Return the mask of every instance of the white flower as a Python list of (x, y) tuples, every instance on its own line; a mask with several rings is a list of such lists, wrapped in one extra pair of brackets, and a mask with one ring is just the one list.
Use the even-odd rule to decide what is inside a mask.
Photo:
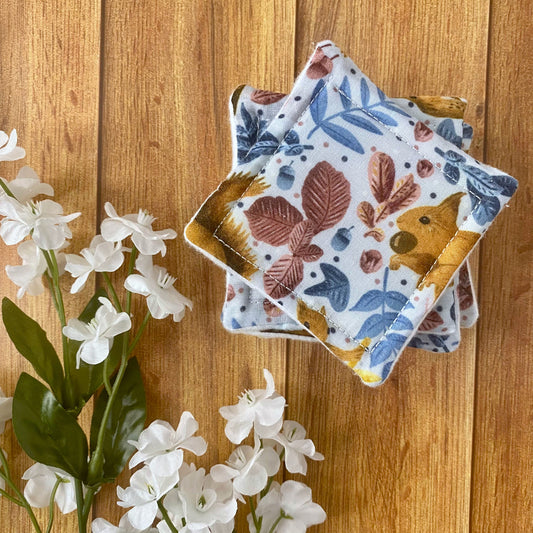
[(123, 248), (120, 242), (116, 243), (105, 241), (101, 235), (96, 235), (91, 242), (89, 248), (85, 248), (80, 252), (81, 256), (73, 254), (66, 254), (66, 261), (65, 270), (69, 272), (73, 277), (77, 278), (72, 287), (70, 292), (73, 294), (79, 292), (85, 284), (91, 272), (114, 272), (121, 266), (124, 260)]
[(203, 437), (193, 436), (198, 429), (198, 423), (190, 412), (186, 411), (181, 414), (180, 421), (176, 430), (166, 421), (156, 420), (147, 428), (140, 433), (138, 441), (127, 441), (132, 445), (136, 447), (138, 451), (132, 457), (129, 464), (130, 470), (142, 462), (149, 465), (155, 474), (161, 476), (168, 475), (181, 467), (183, 463), (183, 450), (188, 450), (198, 456), (202, 455), (206, 452), (207, 444)]
[(45, 250), (55, 250), (61, 248), (67, 238), (71, 238), (72, 233), (66, 224), (78, 217), (82, 213), (76, 213), (68, 215), (63, 215), (63, 209), (61, 205), (49, 199), (23, 204), (11, 197), (5, 195), (0, 198), (0, 215), (5, 216), (0, 225), (0, 235), (7, 245), (17, 244), (30, 234), (38, 247)]
[(127, 516), (125, 514), (121, 519), (118, 526), (119, 527), (115, 526), (106, 520), (102, 518), (98, 518), (92, 521), (92, 533), (158, 533), (158, 530), (150, 527), (146, 529), (140, 530), (133, 527), (129, 521)]
[(6, 397), (1, 388), (0, 389), (0, 436), (4, 432), (5, 428), (5, 423), (12, 418), (12, 407), (13, 397)]
[(285, 463), (287, 470), (291, 473), (299, 473), (305, 475), (307, 471), (307, 463), (305, 457), (308, 457), (313, 460), (323, 460), (324, 456), (316, 451), (314, 444), (311, 439), (306, 439), (306, 431), (304, 427), (296, 421), (286, 420), (283, 424), (282, 432), (271, 438), (281, 445), (285, 451)]
[(44, 287), (42, 283), (42, 276), (47, 270), (47, 263), (42, 252), (31, 239), (19, 244), (17, 251), (22, 260), (22, 265), (18, 265), (14, 266), (8, 265), (5, 268), (8, 278), (15, 284), (20, 287), (17, 293), (17, 298), (22, 298), (26, 292), (33, 296), (39, 295), (44, 291)]
[(78, 319), (70, 319), (67, 325), (63, 329), (63, 334), (67, 337), (73, 340), (82, 342), (77, 353), (77, 366), (79, 367), (80, 359), (89, 364), (97, 364), (103, 361), (108, 357), (113, 343), (114, 337), (131, 329), (131, 320), (128, 314), (124, 312), (118, 313), (108, 299), (103, 296), (97, 299), (102, 305), (98, 308), (93, 319), (88, 324)]
[(282, 425), (282, 420), (285, 403), (285, 398), (276, 393), (273, 378), (270, 372), (265, 369), (264, 376), (267, 383), (266, 389), (245, 390), (240, 397), (239, 402), (235, 405), (222, 407), (219, 411), (222, 417), (228, 421), (225, 428), (225, 434), (232, 443), (239, 444), (248, 436), (253, 426), (259, 436), (265, 438), (271, 437), (278, 433)]
[(172, 314), (174, 322), (178, 322), (183, 318), (185, 311), (185, 306), (192, 310), (192, 302), (187, 298), (178, 292), (173, 286), (176, 278), (171, 277), (163, 267), (153, 265), (151, 256), (145, 256), (141, 255), (136, 262), (136, 269), (141, 274), (132, 274), (126, 278), (124, 285), (127, 290), (147, 297), (147, 306), (152, 316), (157, 319), (163, 319)]
[(256, 510), (257, 516), (263, 517), (262, 531), (270, 532), (281, 514), (282, 518), (273, 531), (277, 533), (304, 533), (308, 527), (325, 522), (326, 514), (320, 505), (312, 502), (312, 490), (303, 483), (290, 480), (285, 482), (280, 486), (275, 482), (266, 496), (260, 500)]
[(17, 146), (17, 134), (15, 128), (9, 136), (3, 131), (0, 131), (0, 161), (14, 161), (23, 158), (26, 154), (25, 150), (21, 147)]
[(24, 496), (32, 507), (41, 508), (49, 506), (51, 495), (58, 478), (60, 478), (61, 482), (58, 487), (55, 497), (55, 501), (63, 514), (68, 514), (77, 508), (76, 502), (74, 478), (60, 469), (37, 463), (26, 470), (21, 479), (28, 480), (24, 490)]
[(152, 228), (152, 224), (155, 218), (143, 210), (139, 210), (138, 214), (129, 214), (122, 217), (119, 216), (111, 203), (106, 202), (105, 206), (105, 210), (109, 218), (104, 219), (101, 225), (101, 232), (104, 239), (111, 242), (118, 242), (130, 236), (134, 244), (141, 254), (146, 255), (154, 255), (160, 252), (164, 256), (166, 252), (166, 246), (163, 240), (176, 238), (177, 234), (174, 230), (170, 229), (155, 231)]
[(178, 481), (178, 472), (165, 477), (157, 476), (148, 465), (133, 474), (130, 479), (130, 486), (125, 489), (119, 486), (117, 488), (117, 494), (120, 500), (117, 505), (127, 508), (132, 507), (127, 513), (129, 521), (133, 527), (143, 530), (149, 528), (156, 516), (158, 509), (157, 501), (172, 489)]
[(258, 438), (256, 439), (255, 448), (247, 445), (240, 446), (233, 451), (227, 461), (227, 465), (218, 464), (212, 467), (210, 473), (213, 479), (218, 482), (233, 480), (234, 491), (238, 499), (244, 501), (241, 495), (250, 496), (256, 495), (266, 487), (269, 476), (275, 475), (278, 471), (280, 467), (280, 458), (274, 449), (270, 447), (260, 448), (261, 444)]
[(233, 496), (233, 490), (231, 482), (218, 483), (214, 481), (210, 475), (206, 475), (203, 468), (196, 470), (193, 465), (188, 473), (181, 479), (176, 490), (171, 491), (165, 498), (164, 503), (165, 508), (170, 512), (177, 524), (184, 519), (189, 531), (208, 533), (210, 531), (214, 533), (231, 532), (232, 523), (237, 510), (237, 503)]
[[(43, 194), (49, 196), (54, 196), (54, 190), (49, 184), (41, 183), (40, 179), (33, 169), (27, 166), (23, 166), (19, 171), (15, 179), (9, 182), (3, 178), (0, 178), (19, 202), (24, 203), (30, 201), (36, 196)], [(0, 187), (0, 196), (7, 194)]]

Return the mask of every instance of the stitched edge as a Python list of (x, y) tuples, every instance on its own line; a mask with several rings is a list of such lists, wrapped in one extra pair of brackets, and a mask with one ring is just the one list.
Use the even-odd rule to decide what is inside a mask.
[[(393, 324), (398, 320), (400, 315), (411, 301), (414, 295), (414, 292), (409, 298), (407, 303), (401, 309), (395, 319), (388, 328), (371, 349), (365, 346), (357, 339), (347, 332), (345, 327), (337, 324), (328, 316), (315, 307), (307, 304), (312, 310), (317, 312), (326, 319), (326, 321), (344, 334), (370, 355), (379, 344), (384, 341), (387, 335), (391, 330)], [(244, 260), (269, 277), (287, 290), (297, 298), (304, 300), (300, 295), (286, 286), (277, 279), (270, 275), (263, 268), (249, 260), (220, 238), (216, 233), (228, 217), (233, 214), (234, 206), (225, 216), (211, 235), (226, 247), (231, 250)], [(425, 157), (424, 155), (401, 136), (397, 134), (373, 115), (355, 103), (349, 98), (352, 103), (364, 112), (373, 120), (379, 123), (388, 131), (397, 137), (406, 145), (421, 156)], [(312, 104), (325, 88), (329, 86), (333, 78), (333, 73), (328, 76), (323, 86), (317, 93), (295, 122), (296, 124), (306, 114)], [(441, 252), (424, 277), (419, 284), (423, 282), (431, 272), (444, 252), (453, 241), (466, 223), (466, 221), (461, 225)], [(292, 127), (281, 140), (277, 150), (270, 157), (262, 167), (266, 167), (273, 159), (280, 149), (282, 144), (288, 135), (293, 129)], [(256, 177), (236, 201), (243, 198), (248, 190), (258, 177)], [(473, 194), (479, 201), (471, 208), (470, 214), (474, 211), (481, 201), (480, 197)], [(443, 176), (449, 176), (443, 169), (434, 165)], [(463, 187), (457, 187), (461, 190), (469, 194), (469, 191)], [(338, 91), (339, 89), (335, 84), (334, 86)], [(269, 298), (273, 303), (275, 299)], [(341, 93), (346, 96), (344, 92)]]
[[(396, 136), (401, 138), (403, 142), (409, 146), (414, 150), (422, 157), (426, 159), (427, 159), (424, 154), (423, 154), (408, 142), (400, 135), (397, 134), (385, 124), (383, 123), (373, 115), (370, 114), (371, 118), (372, 118), (382, 125), (383, 127)], [(347, 95), (338, 87), (335, 84), (335, 87), (339, 93), (340, 93), (344, 96), (356, 107), (357, 107), (368, 114), (369, 114), (367, 110), (366, 110), (360, 106), (359, 106)], [(253, 327), (263, 328), (261, 327), (276, 327), (270, 323), (260, 323)], [(247, 302), (252, 304), (261, 302), (261, 300), (257, 299), (252, 299), (250, 295)], [(443, 175), (448, 175), (441, 168), (436, 166), (435, 162), (431, 161), (434, 166), (435, 167), (442, 171)], [(481, 200), (480, 198), (473, 193), (471, 194), (476, 197), (479, 201), (474, 205), (477, 206)], [(270, 157), (265, 161), (265, 166), (268, 164), (271, 158)], [(291, 318), (292, 321), (295, 322), (295, 325), (302, 325), (298, 322)], [(233, 119), (236, 119), (236, 115), (232, 113), (231, 112)], [(373, 350), (382, 339), (380, 338), (377, 343), (372, 350)], [(467, 189), (463, 189), (464, 191), (468, 193)], [(405, 305), (400, 312), (401, 313), (405, 307)], [(389, 330), (387, 330), (384, 335), (386, 335), (388, 331)], [(456, 324), (457, 327), (460, 324)], [(305, 110), (303, 114), (301, 115), (305, 114)], [(431, 269), (434, 266), (432, 265)], [(306, 329), (304, 328), (302, 327), (302, 329)], [(309, 106), (311, 105), (310, 103)], [(463, 123), (464, 125), (464, 120)]]

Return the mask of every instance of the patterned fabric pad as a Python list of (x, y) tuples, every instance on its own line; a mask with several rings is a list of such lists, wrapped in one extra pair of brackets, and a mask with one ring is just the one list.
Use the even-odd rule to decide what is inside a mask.
[[(184, 231), (188, 241), (220, 265), (234, 274), (288, 315), (357, 373), (366, 384), (376, 386), (388, 377), (403, 348), (409, 343), (484, 232), (514, 193), (518, 183), (512, 177), (477, 161), (416, 117), (415, 105), (407, 111), (373, 84), (332, 42), (320, 42), (281, 108), (253, 145), (238, 147), (238, 158), (243, 161), (206, 201)], [(292, 167), (295, 177), (289, 191), (278, 179), (282, 167)], [(339, 229), (351, 232), (349, 245), (339, 250)], [(255, 154), (269, 153), (258, 172), (254, 164)]]

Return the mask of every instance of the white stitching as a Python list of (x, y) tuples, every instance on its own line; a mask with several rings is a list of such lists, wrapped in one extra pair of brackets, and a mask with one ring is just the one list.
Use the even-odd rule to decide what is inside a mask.
[[(349, 338), (355, 342), (369, 354), (373, 352), (386, 337), (391, 330), (394, 323), (398, 320), (400, 316), (412, 299), (414, 295), (413, 293), (407, 302), (398, 313), (395, 319), (389, 326), (382, 336), (370, 350), (359, 341), (346, 331), (345, 327), (338, 325), (329, 317), (318, 309), (310, 305), (306, 304), (310, 308), (325, 318), (327, 322), (343, 333)], [(287, 290), (297, 298), (304, 301), (300, 294), (291, 289), (269, 274), (262, 268), (245, 257), (231, 246), (220, 238), (216, 233), (228, 217), (233, 214), (234, 206), (225, 216), (212, 234), (217, 240), (255, 268), (272, 279)], [(389, 128), (373, 115), (363, 108), (354, 103), (350, 98), (335, 85), (334, 88), (346, 97), (357, 107), (395, 136), (417, 153), (424, 157), (419, 151), (402, 137)], [(417, 287), (421, 285), (426, 278), (430, 274), (440, 258), (459, 233), (465, 224), (465, 221), (458, 229), (436, 259), (426, 274)], [(324, 85), (305, 109), (295, 122), (296, 123), (308, 112), (312, 104), (323, 90), (329, 85), (332, 80), (332, 73), (328, 78)], [(267, 160), (263, 166), (265, 168), (279, 151), (286, 137), (294, 128), (290, 128), (281, 141), (275, 153)], [(248, 190), (258, 177), (251, 181), (249, 185), (241, 195), (237, 201), (243, 198)], [(471, 208), (472, 213), (479, 204), (482, 199), (473, 194), (479, 201)], [(450, 176), (441, 168), (433, 165), (445, 176)], [(457, 187), (468, 194), (469, 191), (462, 187)]]

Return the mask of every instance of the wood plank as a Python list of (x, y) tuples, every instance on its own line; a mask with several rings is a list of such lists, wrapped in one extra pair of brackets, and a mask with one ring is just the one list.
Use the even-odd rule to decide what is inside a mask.
[[(178, 275), (177, 287), (194, 301), (195, 308), (181, 324), (173, 326), (169, 320), (153, 323), (140, 346), (141, 362), (148, 393), (148, 421), (161, 417), (176, 425), (183, 410), (190, 410), (199, 420), (201, 433), (210, 443), (207, 455), (195, 462), (201, 466), (225, 460), (230, 450), (217, 409), (222, 405), (233, 403), (243, 388), (263, 386), (262, 369), (267, 366), (273, 373), (280, 390), (284, 391), (285, 365), (285, 342), (259, 340), (251, 337), (233, 336), (223, 329), (218, 318), (224, 296), (224, 273), (187, 246), (181, 236), (184, 227), (201, 203), (230, 170), (231, 156), (227, 103), (231, 90), (243, 82), (287, 91), (291, 84), (293, 69), (294, 4), (280, 0), (270, 2), (234, 1), (199, 2), (162, 0), (137, 2), (133, 10), (129, 1), (106, 2), (104, 16), (104, 50), (102, 132), (102, 201), (111, 200), (120, 213), (133, 212), (142, 207), (158, 216), (156, 228), (175, 227), (180, 235), (164, 259), (156, 259)], [(99, 497), (95, 515), (108, 517), (116, 523), (121, 512), (115, 505), (114, 489), (105, 489)], [(135, 312), (141, 316), (141, 306), (135, 305)]]
[(476, 387), (475, 434), (473, 455), (472, 532), (496, 531), (501, 532), (530, 531), (533, 523), (533, 434), (531, 427), (533, 408), (533, 345), (530, 338), (533, 327), (532, 268), (533, 233), (531, 229), (531, 183), (533, 124), (529, 119), (531, 86), (533, 78), (533, 5), (527, 0), (516, 1), (497, 0), (492, 2), (491, 13), (488, 76), (486, 148), (486, 161), (511, 174), (520, 181), (516, 196), (482, 241), (481, 300), (482, 319), (479, 326)]
[[(1, 163), (0, 174), (9, 179), (14, 178), (19, 168), (26, 164), (34, 168), (41, 178), (55, 187), (55, 198), (68, 212), (83, 211), (83, 217), (71, 225), (78, 246), (87, 242), (93, 232), (96, 210), (99, 78), (100, 1), (82, 0), (72, 4), (56, 1), (43, 3), (22, 0), (3, 4), (0, 22), (2, 68), (0, 72), (0, 129), (8, 131), (17, 127), (21, 144), (28, 152), (26, 159), (13, 163)], [(0, 362), (0, 385), (7, 394), (12, 394), (21, 371), (30, 371), (30, 367), (13, 348), (2, 325), (0, 329), (0, 344), (3, 356)], [(54, 308), (47, 295), (39, 297), (26, 296), (17, 303), (49, 331), (56, 346), (60, 346), (59, 329)], [(33, 530), (26, 513), (4, 499), (0, 499), (0, 531), (17, 533)], [(10, 464), (16, 476), (20, 476), (31, 464), (16, 442), (12, 428), (9, 424), (6, 433), (0, 439), (0, 444), (8, 452)], [(4, 265), (20, 263), (14, 247), (7, 248), (0, 240), (1, 271), (0, 294), (16, 301), (16, 288), (5, 276)], [(54, 531), (73, 531), (77, 529), (75, 514), (58, 519)], [(79, 307), (70, 297), (67, 301), (67, 315), (72, 317)], [(38, 515), (43, 525), (49, 517), (44, 509)], [(72, 283), (65, 279), (66, 289)]]
[[(290, 343), (287, 374), (288, 400), (292, 416), (304, 424), (326, 458), (324, 463), (310, 465), (310, 480), (315, 499), (324, 506), (329, 516), (327, 522), (315, 531), (415, 532), (468, 530), (469, 511), (475, 344), (474, 330), (465, 332), (460, 351), (446, 355), (434, 355), (416, 350), (406, 350), (387, 384), (375, 390), (369, 389), (321, 348), (302, 343)], [(470, 100), (467, 119), (474, 127), (476, 140), (471, 153), (480, 155), (485, 94), (485, 68), (487, 48), (488, 0), (455, 0), (451, 2), (347, 2), (298, 2), (296, 62), (300, 68), (311, 50), (311, 43), (328, 38), (337, 43), (389, 95), (431, 94), (460, 95)]]

